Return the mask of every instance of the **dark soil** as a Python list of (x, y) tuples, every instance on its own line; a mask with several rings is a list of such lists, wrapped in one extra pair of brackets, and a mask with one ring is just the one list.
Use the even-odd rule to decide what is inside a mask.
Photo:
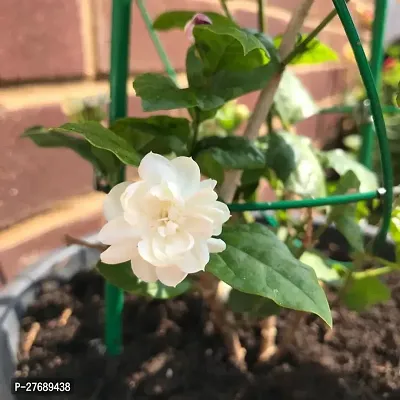
[[(239, 334), (248, 351), (249, 373), (242, 373), (228, 361), (225, 348), (218, 334), (214, 332), (207, 311), (199, 297), (189, 295), (168, 301), (150, 301), (130, 295), (126, 296), (124, 319), (124, 354), (112, 361), (103, 354), (102, 338), (104, 317), (103, 280), (94, 272), (80, 274), (67, 284), (44, 282), (38, 300), (28, 311), (22, 325), (22, 341), (34, 321), (40, 322), (41, 329), (27, 359), (19, 361), (17, 376), (61, 377), (75, 379), (75, 394), (53, 397), (71, 400), (129, 400), (226, 400), (252, 399), (269, 400), (349, 400), (400, 399), (400, 274), (390, 277), (388, 281), (393, 291), (393, 300), (359, 315), (344, 309), (333, 309), (334, 329), (332, 337), (324, 342), (325, 329), (322, 323), (310, 316), (296, 333), (296, 346), (278, 365), (258, 367), (254, 364), (259, 344), (259, 330), (255, 324), (244, 323)], [(57, 320), (66, 307), (72, 307), (73, 313), (65, 327), (57, 327)], [(285, 323), (284, 316), (280, 320), (279, 333)], [(42, 396), (29, 395), (28, 399), (42, 399)], [(25, 399), (22, 394), (17, 399)]]

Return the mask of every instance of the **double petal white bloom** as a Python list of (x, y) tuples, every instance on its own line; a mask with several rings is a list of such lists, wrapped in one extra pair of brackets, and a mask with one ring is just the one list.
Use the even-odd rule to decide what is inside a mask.
[(150, 152), (141, 161), (138, 171), (141, 180), (133, 183), (127, 182), (116, 185), (107, 196), (104, 203), (104, 213), (108, 222), (99, 233), (99, 240), (110, 247), (101, 254), (101, 261), (108, 264), (117, 264), (130, 260), (133, 273), (142, 280), (148, 282), (160, 281), (167, 286), (176, 286), (190, 273), (194, 273), (204, 270), (211, 254), (224, 251), (226, 246), (222, 239), (212, 238), (221, 234), (223, 225), (230, 217), (229, 209), (224, 203), (217, 201), (217, 195), (215, 191), (216, 181), (210, 179), (202, 181), (198, 164), (190, 157), (178, 157), (170, 161), (164, 157)]

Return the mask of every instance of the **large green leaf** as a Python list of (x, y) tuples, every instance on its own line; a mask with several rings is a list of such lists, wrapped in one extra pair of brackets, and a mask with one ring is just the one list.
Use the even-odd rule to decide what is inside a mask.
[(324, 292), (320, 285), (313, 269), (298, 261), (284, 244), (267, 228), (259, 224), (238, 224), (230, 226), (226, 226), (221, 236), (227, 246), (224, 252), (217, 254), (213, 254), (206, 270), (210, 272), (233, 288), (246, 293), (265, 297), (270, 299), (282, 307), (314, 313), (320, 316), (329, 326), (333, 323), (327, 300)]
[(364, 310), (367, 308), (379, 303), (388, 301), (391, 297), (391, 292), (389, 288), (376, 277), (372, 276), (368, 276), (362, 273), (353, 273), (351, 284), (345, 293), (344, 299), (343, 299), (347, 307), (352, 310), (359, 312)]
[(141, 98), (143, 110), (148, 112), (152, 111), (199, 107), (202, 110), (212, 110), (217, 109), (222, 106), (228, 101), (242, 96), (248, 93), (262, 89), (268, 82), (279, 70), (279, 65), (271, 62), (267, 64), (253, 69), (249, 71), (220, 71), (213, 76), (209, 77), (204, 85), (200, 87), (193, 87), (181, 89), (169, 78), (160, 74), (148, 73), (140, 75), (136, 78), (133, 84), (137, 96)]
[(109, 151), (94, 147), (87, 141), (78, 137), (75, 137), (65, 133), (53, 131), (50, 130), (41, 126), (35, 126), (28, 129), (23, 133), (22, 137), (28, 137), (38, 146), (46, 148), (58, 148), (62, 147), (67, 148), (75, 152), (81, 157), (92, 164), (96, 170), (106, 177), (115, 174), (119, 168), (119, 163), (115, 156)]
[(337, 284), (340, 280), (340, 276), (336, 270), (332, 268), (330, 264), (323, 256), (323, 255), (316, 251), (305, 251), (300, 258), (301, 262), (309, 266), (314, 270), (316, 274), (318, 279), (326, 283), (331, 284)]
[[(317, 64), (332, 61), (338, 61), (338, 55), (333, 49), (319, 41), (317, 38), (313, 38), (307, 46), (306, 50), (294, 58), (289, 64), (295, 65), (304, 64)], [(274, 38), (275, 47), (279, 48), (282, 41), (282, 37), (281, 35)], [(298, 45), (306, 39), (308, 35), (303, 34), (297, 44)]]
[(206, 152), (212, 155), (212, 156), (220, 165), (226, 169), (255, 169), (262, 168), (265, 164), (265, 158), (262, 152), (255, 146), (253, 142), (244, 137), (234, 136), (225, 137), (211, 136), (203, 139), (198, 142), (194, 150), (194, 158), (195, 158), (202, 153)]
[(154, 283), (147, 283), (139, 280), (133, 273), (129, 262), (115, 265), (111, 265), (100, 262), (97, 265), (97, 269), (104, 278), (112, 284), (125, 291), (131, 293), (144, 296), (148, 296), (159, 299), (168, 299), (183, 294), (191, 288), (192, 282), (188, 279), (186, 279), (175, 287), (166, 286), (158, 281)]
[[(334, 206), (332, 207), (329, 216), (329, 221), (334, 222), (339, 232), (341, 232), (353, 249), (359, 252), (364, 252), (364, 243), (362, 231), (357, 221), (356, 216), (357, 207), (356, 203), (350, 203)], [(341, 178), (334, 193), (336, 195), (341, 195), (353, 192), (358, 192), (360, 187), (360, 182), (355, 173), (350, 170), (345, 173)]]
[(274, 171), (276, 175), (282, 182), (286, 182), (292, 173), (296, 168), (295, 154), (294, 150), (290, 144), (288, 144), (283, 133), (281, 132), (271, 132), (271, 133), (259, 139), (258, 144), (260, 148), (264, 150), (266, 161), (266, 166)]
[(130, 165), (139, 165), (141, 158), (136, 152), (134, 148), (127, 140), (101, 125), (100, 123), (92, 121), (77, 123), (67, 123), (58, 128), (52, 128), (50, 131), (64, 134), (73, 133), (84, 136), (89, 143), (98, 148), (111, 151), (113, 153), (124, 163)]
[(360, 186), (360, 190), (361, 192), (377, 190), (379, 186), (378, 181), (376, 174), (367, 168), (357, 161), (349, 154), (345, 152), (341, 149), (337, 149), (322, 153), (326, 160), (326, 166), (335, 170), (339, 175), (343, 175), (350, 170), (353, 171), (356, 176), (361, 183)]
[(235, 71), (243, 71), (252, 69), (263, 65), (267, 63), (269, 58), (264, 46), (256, 37), (245, 30), (233, 26), (219, 25), (199, 25), (194, 28), (195, 45), (199, 55), (204, 64), (204, 72), (206, 76), (214, 75), (217, 72), (222, 70)]
[[(166, 12), (158, 16), (153, 23), (153, 28), (160, 31), (165, 31), (173, 29), (184, 29), (185, 25), (191, 18), (199, 12), (194, 11), (180, 10)], [(234, 26), (238, 27), (238, 25), (228, 18), (220, 14), (213, 12), (201, 12), (210, 18), (213, 24), (221, 26), (221, 25)]]
[(238, 313), (246, 313), (251, 316), (259, 318), (264, 318), (271, 315), (277, 315), (281, 311), (281, 307), (271, 300), (265, 297), (250, 294), (246, 293), (233, 289), (230, 292), (228, 300), (228, 304), (231, 310)]
[(295, 193), (305, 197), (322, 197), (326, 195), (325, 177), (324, 172), (309, 139), (305, 137), (288, 132), (280, 131), (266, 137), (259, 141), (259, 146), (266, 146), (266, 161), (267, 167), (272, 169), (283, 182), (287, 191)]
[(274, 107), (285, 124), (291, 125), (315, 115), (319, 112), (319, 109), (313, 100), (306, 88), (292, 71), (286, 69), (282, 76), (279, 86), (274, 98)]
[[(136, 77), (133, 83), (136, 95), (142, 99), (142, 107), (144, 111), (167, 110), (183, 108), (191, 108), (198, 105), (198, 101), (194, 92), (189, 89), (180, 89), (171, 78), (163, 75), (152, 73), (146, 73)], [(219, 104), (214, 106), (216, 107), (223, 104)]]
[(276, 63), (280, 63), (281, 61), (279, 54), (279, 50), (276, 48), (274, 43), (273, 38), (264, 33), (258, 31), (254, 29), (251, 29), (245, 28), (246, 31), (252, 34), (262, 43), (268, 54), (270, 59), (274, 62)]
[(190, 136), (190, 124), (188, 120), (184, 118), (177, 118), (166, 116), (153, 116), (146, 118), (129, 118), (119, 119), (110, 126), (110, 129), (131, 144), (134, 149), (141, 154), (144, 155), (151, 151), (160, 154), (168, 154), (172, 152), (178, 154), (182, 154), (187, 150), (186, 145)]

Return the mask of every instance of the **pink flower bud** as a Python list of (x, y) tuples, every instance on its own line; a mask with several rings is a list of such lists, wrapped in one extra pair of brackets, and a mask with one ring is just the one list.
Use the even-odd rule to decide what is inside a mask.
[(196, 25), (211, 25), (212, 23), (211, 19), (204, 14), (199, 13), (195, 15), (194, 16), (194, 17), (186, 23), (184, 30), (185, 34), (186, 34), (190, 41), (194, 42), (193, 30)]

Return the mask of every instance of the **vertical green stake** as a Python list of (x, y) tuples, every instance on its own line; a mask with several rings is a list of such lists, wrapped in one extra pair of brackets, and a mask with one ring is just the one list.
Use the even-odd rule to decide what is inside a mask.
[[(111, 101), (109, 111), (109, 121), (112, 122), (116, 119), (127, 116), (127, 94), (126, 89), (128, 74), (128, 64), (130, 29), (131, 5), (131, 0), (113, 0), (112, 9), (111, 59), (110, 82), (110, 93)], [(106, 282), (105, 285), (105, 343), (108, 354), (112, 356), (119, 355), (122, 351), (122, 317), (124, 298), (124, 294), (122, 290)], [(119, 182), (125, 181), (125, 168), (121, 164), (121, 172), (119, 178)]]
[[(385, 28), (386, 24), (388, 4), (388, 0), (375, 0), (375, 9), (372, 33), (372, 41), (370, 67), (376, 86), (379, 92), (381, 77), (381, 70), (383, 61)], [(360, 126), (362, 140), (362, 144), (359, 156), (360, 162), (364, 164), (367, 167), (371, 169), (372, 165), (374, 142), (374, 126), (372, 121), (367, 121)]]

